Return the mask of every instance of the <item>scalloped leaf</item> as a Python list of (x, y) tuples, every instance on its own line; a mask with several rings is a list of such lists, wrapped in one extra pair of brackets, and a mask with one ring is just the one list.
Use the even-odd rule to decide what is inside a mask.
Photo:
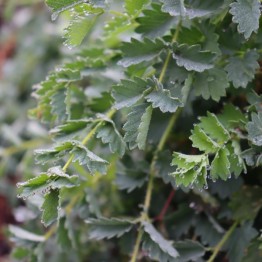
[[(85, 0), (58, 0), (60, 1), (54, 0), (45, 0), (46, 4), (50, 7), (53, 13), (52, 16), (52, 20), (55, 20), (58, 16), (60, 13), (73, 8), (82, 4), (87, 5), (86, 3), (87, 1)], [(97, 7), (104, 8), (105, 6), (105, 1), (103, 0), (92, 0), (88, 1), (93, 7)]]
[(65, 29), (64, 39), (65, 37), (64, 45), (65, 45), (70, 48), (75, 47), (81, 44), (84, 39), (90, 31), (92, 28), (96, 19), (96, 15), (82, 16), (76, 15), (70, 22), (69, 26)]
[(177, 187), (178, 186), (182, 185), (186, 187), (190, 185), (192, 186), (194, 185), (198, 187), (199, 188), (206, 187), (207, 185), (206, 179), (207, 175), (207, 168), (209, 165), (209, 163), (207, 155), (203, 154), (204, 155), (187, 155), (180, 153), (174, 152), (172, 161), (171, 165), (176, 166), (176, 170), (174, 172), (170, 173), (170, 176), (174, 177), (176, 182)]
[(233, 22), (238, 24), (238, 32), (244, 34), (244, 37), (247, 39), (251, 36), (252, 32), (256, 32), (257, 31), (259, 27), (260, 9), (260, 1), (258, 0), (236, 0), (235, 2), (230, 5), (230, 12), (233, 16), (232, 22), (233, 20)]
[(65, 249), (71, 248), (73, 245), (71, 238), (70, 238), (67, 226), (68, 222), (67, 223), (67, 218), (65, 216), (61, 216), (58, 221), (57, 236), (57, 242), (59, 246), (62, 250)]
[(243, 56), (239, 57), (235, 56), (236, 57), (231, 57), (229, 58), (229, 62), (224, 69), (228, 72), (227, 73), (228, 80), (232, 82), (235, 88), (240, 88), (238, 87), (246, 88), (248, 83), (254, 78), (256, 70), (260, 67), (259, 66), (258, 62), (259, 56), (257, 52), (253, 50), (251, 50), (246, 52)]
[(141, 173), (140, 172), (140, 171), (135, 172), (129, 171), (127, 171), (126, 174), (118, 174), (117, 173), (115, 182), (117, 186), (120, 190), (127, 190), (128, 194), (137, 188), (141, 188), (144, 185), (147, 180), (147, 177), (144, 173), (143, 176), (138, 176), (137, 172)]
[[(146, 103), (142, 103), (144, 104), (139, 104), (132, 107), (127, 117), (127, 120), (123, 127), (125, 131), (124, 139), (129, 145), (130, 149), (134, 149), (138, 144), (138, 138), (140, 132), (139, 127), (141, 123), (142, 117), (145, 113), (144, 119), (147, 119), (147, 114), (151, 113), (150, 112), (145, 114), (147, 108), (148, 108), (148, 104)], [(145, 132), (143, 138), (144, 140), (145, 138)], [(142, 139), (140, 141), (139, 143), (142, 143)], [(141, 136), (140, 134), (140, 140)]]
[(135, 77), (134, 80), (121, 80), (121, 84), (114, 86), (113, 87), (112, 95), (115, 100), (115, 102), (114, 107), (119, 110), (120, 109), (134, 105), (137, 102), (143, 97), (143, 92), (149, 87), (147, 81), (137, 77)]
[(198, 148), (200, 150), (208, 153), (212, 153), (216, 152), (219, 148), (219, 145), (211, 138), (207, 135), (203, 129), (201, 129), (199, 125), (195, 125), (194, 129), (192, 130), (192, 134), (189, 138), (192, 142), (194, 147)]
[(77, 162), (81, 165), (86, 165), (87, 168), (91, 174), (96, 174), (94, 173), (98, 172), (102, 174), (106, 174), (108, 162), (87, 149), (84, 145), (79, 145), (75, 147), (74, 147), (71, 152), (73, 155), (73, 162)]
[(213, 180), (217, 180), (219, 178), (226, 180), (231, 176), (230, 167), (230, 163), (228, 158), (229, 152), (226, 148), (220, 148), (222, 149), (218, 150), (213, 161), (212, 160), (211, 166), (210, 175)]
[(59, 190), (57, 189), (53, 190), (49, 190), (51, 191), (49, 193), (45, 195), (43, 205), (41, 206), (42, 216), (41, 221), (46, 227), (50, 225), (55, 221), (57, 220), (59, 212), (58, 212), (60, 208), (59, 194)]
[(134, 224), (130, 220), (117, 218), (112, 218), (108, 219), (103, 217), (96, 219), (92, 219), (86, 220), (86, 223), (88, 223), (90, 227), (89, 228), (89, 238), (92, 239), (100, 240), (105, 238), (109, 239), (115, 237), (120, 237), (131, 230)]
[(142, 222), (144, 230), (146, 234), (143, 238), (143, 247), (142, 245), (143, 250), (147, 251), (148, 256), (152, 259), (163, 262), (166, 262), (171, 261), (176, 258), (179, 257), (179, 254), (175, 248), (171, 243), (171, 242), (166, 240), (154, 227), (151, 223), (146, 222)]
[(26, 198), (30, 197), (30, 196), (40, 192), (45, 195), (45, 194), (49, 193), (51, 189), (60, 189), (64, 187), (68, 188), (72, 188), (73, 187), (78, 186), (79, 178), (77, 175), (74, 175), (70, 176), (64, 173), (64, 172), (60, 166), (56, 166), (49, 169), (48, 169), (47, 173), (43, 173), (36, 177), (28, 180), (29, 181), (17, 183), (17, 185), (19, 193), (18, 197)]
[(202, 51), (200, 45), (194, 45), (190, 46), (185, 44), (179, 45), (178, 46), (175, 42), (173, 45), (173, 58), (175, 59), (178, 66), (183, 67), (189, 71), (203, 72), (204, 71), (213, 68), (214, 66), (213, 62), (215, 57), (215, 54), (209, 51)]
[(176, 112), (177, 108), (183, 106), (183, 103), (176, 97), (172, 97), (170, 90), (166, 89), (164, 89), (162, 84), (161, 83), (157, 81), (156, 83), (157, 89), (156, 91), (153, 91), (145, 97), (146, 101), (152, 103), (152, 108), (158, 108), (164, 113), (168, 112), (172, 113)]
[(170, 15), (175, 16), (181, 16), (182, 18), (187, 17), (190, 19), (213, 16), (219, 9), (223, 3), (223, 1), (219, 1), (213, 0), (207, 1), (203, 0), (199, 1), (190, 1), (187, 3), (189, 1), (182, 0), (161, 0), (162, 3), (163, 1), (162, 11), (164, 12), (168, 12)]
[(202, 96), (206, 100), (210, 98), (218, 102), (220, 98), (226, 95), (226, 90), (229, 86), (229, 85), (225, 71), (215, 68), (214, 69), (206, 70), (206, 71), (202, 73), (198, 73), (194, 76), (194, 80), (193, 85), (196, 95)]
[(148, 133), (151, 120), (152, 114), (153, 109), (151, 105), (147, 107), (141, 118), (141, 121), (138, 127), (138, 133), (137, 140), (138, 148), (142, 150), (144, 150), (146, 146), (146, 142)]
[(132, 38), (130, 42), (124, 42), (122, 46), (121, 50), (124, 54), (122, 59), (118, 62), (118, 64), (124, 67), (128, 67), (132, 65), (139, 64), (146, 61), (150, 61), (157, 57), (166, 47), (165, 41), (164, 43), (162, 39), (151, 40), (147, 38), (144, 38), (142, 42), (136, 39)]
[(228, 132), (221, 123), (218, 119), (215, 114), (208, 112), (206, 117), (199, 117), (200, 123), (197, 125), (201, 128), (213, 139), (217, 142), (217, 143), (222, 144), (226, 143), (230, 138), (230, 136)]
[(55, 136), (56, 139), (62, 139), (64, 140), (73, 139), (79, 136), (85, 128), (87, 128), (91, 126), (94, 120), (95, 119), (79, 119), (75, 120), (71, 120), (67, 121), (62, 125), (60, 125), (50, 130), (50, 133)]
[(251, 121), (247, 123), (248, 138), (253, 144), (258, 146), (262, 146), (262, 112), (257, 112), (259, 113), (252, 113), (251, 117)]
[(144, 37), (148, 37), (152, 39), (165, 35), (172, 27), (178, 23), (178, 19), (175, 17), (171, 16), (167, 13), (162, 12), (161, 9), (161, 5), (152, 2), (151, 9), (145, 10), (143, 10), (143, 16), (136, 19), (139, 25), (138, 26), (135, 30), (138, 33), (143, 34)]
[(112, 122), (111, 124), (107, 124), (102, 126), (98, 129), (96, 137), (101, 139), (102, 142), (108, 144), (109, 144), (110, 150), (113, 153), (118, 153), (120, 156), (121, 157), (125, 154), (126, 144), (122, 137), (116, 128), (114, 123)]

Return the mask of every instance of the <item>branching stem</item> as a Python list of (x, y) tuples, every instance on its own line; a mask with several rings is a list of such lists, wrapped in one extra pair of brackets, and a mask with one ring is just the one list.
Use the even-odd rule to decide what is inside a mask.
[[(164, 148), (164, 146), (175, 123), (182, 110), (179, 108), (171, 118), (164, 132), (154, 153), (150, 167), (149, 178), (148, 184), (147, 185), (146, 194), (143, 207), (143, 212), (142, 212), (140, 221), (145, 221), (149, 219), (148, 216), (148, 212), (150, 205), (152, 196), (153, 186), (154, 186), (155, 170), (156, 162), (158, 157), (158, 153)], [(140, 226), (136, 240), (136, 242), (131, 258), (130, 262), (135, 262), (137, 259), (138, 254), (143, 234), (143, 230), (142, 226)], [(162, 69), (158, 80), (159, 80), (160, 84), (162, 82), (165, 76), (172, 54), (170, 50), (169, 50)], [(180, 28), (180, 23), (179, 23), (176, 29), (176, 31), (172, 41), (172, 43), (177, 41), (178, 36)]]
[[(102, 125), (103, 121), (100, 121), (99, 123), (94, 126), (94, 127), (86, 136), (82, 141), (81, 143), (84, 145), (91, 139), (99, 127)], [(81, 196), (82, 195), (82, 191), (81, 190), (81, 194), (78, 194), (74, 197), (72, 199), (65, 208), (65, 210), (66, 214), (70, 214), (73, 208), (73, 207), (77, 202)], [(45, 235), (45, 240), (49, 239), (55, 232), (57, 228), (57, 226), (55, 223), (47, 232)], [(63, 171), (65, 172), (72, 162), (74, 158), (74, 155), (72, 154), (66, 163), (63, 167)], [(111, 119), (115, 113), (116, 111), (115, 109), (111, 109), (106, 115), (107, 118)]]
[[(103, 121), (101, 121), (94, 126), (94, 127), (86, 136), (82, 141), (81, 143), (84, 145), (91, 139), (99, 127), (102, 125)], [(74, 157), (73, 153), (65, 164), (62, 169), (63, 169), (64, 173), (65, 172), (72, 162), (74, 158)], [(116, 111), (115, 109), (111, 109), (106, 115), (106, 117), (110, 119), (111, 117), (112, 119), (112, 117)]]

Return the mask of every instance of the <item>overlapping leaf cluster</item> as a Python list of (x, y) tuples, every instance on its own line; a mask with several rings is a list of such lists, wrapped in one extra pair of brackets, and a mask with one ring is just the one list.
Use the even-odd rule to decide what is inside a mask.
[[(261, 40), (259, 0), (218, 1), (172, 1), (168, 0), (154, 1), (126, 1), (120, 13), (112, 11), (119, 1), (58, 1), (48, 0), (47, 5), (52, 9), (54, 18), (61, 12), (69, 12), (74, 16), (66, 30), (66, 45), (76, 46), (83, 42), (85, 46), (73, 59), (49, 74), (46, 80), (36, 86), (34, 94), (38, 100), (37, 108), (31, 111), (31, 115), (43, 121), (52, 127), (50, 135), (56, 142), (51, 148), (36, 151), (36, 160), (43, 165), (55, 165), (46, 172), (19, 185), (22, 198), (42, 192), (44, 200), (41, 206), (43, 223), (47, 225), (57, 222), (46, 234), (44, 238), (34, 235), (14, 233), (17, 238), (41, 243), (35, 247), (42, 248), (42, 242), (47, 242), (57, 230), (57, 243), (64, 248), (82, 249), (87, 233), (93, 239), (120, 237), (120, 245), (124, 258), (119, 255), (120, 260), (130, 256), (133, 262), (144, 256), (157, 261), (189, 261), (211, 255), (205, 251), (212, 250), (215, 257), (221, 237), (230, 262), (244, 260), (244, 252), (235, 255), (238, 249), (246, 247), (250, 250), (259, 243), (257, 228), (251, 226), (250, 221), (258, 217), (261, 203), (255, 194), (256, 211), (252, 214), (252, 218), (243, 216), (241, 208), (237, 204), (240, 198), (237, 191), (241, 189), (243, 182), (242, 176), (249, 176), (249, 167), (258, 168), (261, 164), (262, 128), (261, 97), (254, 92), (255, 86), (254, 79), (259, 68)], [(158, 206), (165, 196), (165, 190), (171, 187), (165, 183), (172, 183), (171, 190), (176, 190), (182, 199), (186, 199), (184, 205), (178, 206), (179, 200), (175, 201), (175, 210), (163, 221), (163, 212), (155, 220), (150, 219), (162, 209)], [(112, 193), (109, 189), (112, 183), (129, 192), (136, 191), (128, 201), (122, 199), (127, 193)], [(92, 248), (88, 251), (82, 251), (80, 261), (87, 257), (101, 259)], [(70, 227), (70, 219), (79, 219), (87, 223), (75, 228)], [(137, 205), (143, 201), (144, 189), (146, 194), (140, 217)], [(104, 188), (99, 188), (98, 180), (107, 179)], [(125, 217), (109, 217), (120, 210)], [(232, 198), (228, 207), (224, 202), (226, 198)], [(157, 206), (150, 205), (152, 194)], [(99, 174), (107, 174), (108, 178), (99, 178)], [(232, 174), (237, 178), (236, 182), (231, 179)], [(207, 189), (210, 184), (210, 190), (202, 192), (202, 188)], [(193, 197), (188, 193), (191, 185)], [(164, 146), (171, 151), (163, 152)], [(192, 142), (192, 146), (187, 146), (188, 140)], [(229, 234), (224, 232), (229, 225)], [(213, 232), (209, 238), (207, 232)], [(156, 185), (155, 179), (161, 181)], [(212, 248), (206, 250), (204, 245)]]

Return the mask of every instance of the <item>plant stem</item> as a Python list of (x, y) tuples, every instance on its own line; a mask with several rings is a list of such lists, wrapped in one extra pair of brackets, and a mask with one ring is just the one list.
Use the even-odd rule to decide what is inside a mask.
[[(74, 206), (82, 194), (82, 190), (79, 195), (78, 193), (75, 197), (74, 196), (65, 208), (64, 207), (66, 215), (70, 214)], [(100, 126), (102, 125), (103, 121), (100, 121), (86, 136), (82, 141), (81, 143), (84, 145), (90, 140)], [(57, 228), (57, 226), (55, 223), (47, 232), (45, 235), (45, 240), (49, 239), (55, 232)], [(65, 172), (72, 162), (74, 158), (74, 155), (72, 154), (66, 163), (63, 167), (63, 171)], [(108, 117), (110, 120), (116, 111), (115, 109), (111, 109), (106, 115), (107, 119)]]
[(212, 255), (207, 262), (213, 262), (219, 252), (225, 243), (229, 238), (238, 224), (238, 221), (236, 221), (230, 228), (223, 237), (219, 243), (218, 243), (214, 249), (214, 251)]
[[(82, 141), (81, 143), (84, 145), (90, 140), (100, 126), (102, 125), (103, 121), (100, 121), (99, 123), (95, 125), (95, 126), (86, 136)], [(73, 153), (63, 167), (62, 170), (65, 172), (72, 162), (74, 158), (74, 157)], [(106, 115), (106, 117), (110, 119), (111, 117), (112, 119), (112, 117), (116, 111), (115, 109), (111, 109)]]
[(135, 246), (133, 252), (132, 259), (131, 257), (131, 262), (136, 262), (136, 259), (138, 255), (139, 249), (143, 234), (143, 230), (140, 226), (138, 233), (138, 237), (137, 235)]
[(144, 210), (147, 212), (149, 208), (151, 200), (153, 188), (153, 183), (155, 175), (155, 166), (157, 159), (158, 154), (163, 148), (174, 125), (176, 121), (182, 110), (183, 109), (179, 108), (169, 121), (168, 125), (163, 134), (160, 141), (154, 154), (153, 159), (150, 166), (150, 175), (148, 185), (147, 187), (145, 200), (144, 205)]
[(157, 221), (162, 221), (166, 213), (175, 194), (175, 190), (173, 189), (169, 195), (164, 205), (164, 206), (159, 214), (154, 220)]
[[(154, 184), (155, 171), (155, 167), (158, 155), (158, 154), (163, 148), (174, 125), (176, 121), (182, 110), (180, 107), (171, 118), (164, 132), (154, 153), (150, 167), (149, 178), (148, 184), (147, 185), (146, 194), (143, 207), (144, 210), (141, 215), (141, 221), (149, 220), (148, 219), (148, 211), (150, 206), (152, 195), (153, 188)], [(143, 231), (143, 230), (142, 226), (140, 226), (136, 240), (136, 242), (131, 258), (130, 262), (135, 262), (137, 258), (140, 244), (142, 239)], [(170, 50), (169, 50), (165, 61), (158, 80), (161, 84), (165, 76), (172, 54)], [(179, 23), (176, 29), (176, 31), (172, 41), (172, 43), (176, 42), (177, 40), (180, 29), (180, 23)]]

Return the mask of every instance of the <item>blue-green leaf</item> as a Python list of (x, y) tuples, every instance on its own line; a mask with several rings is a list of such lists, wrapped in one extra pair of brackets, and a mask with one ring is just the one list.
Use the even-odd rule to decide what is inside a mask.
[(105, 238), (109, 239), (115, 237), (120, 237), (131, 230), (133, 226), (133, 222), (127, 219), (113, 218), (108, 219), (101, 217), (102, 218), (94, 219), (90, 219), (86, 221), (89, 225), (89, 237), (92, 239), (100, 240)]
[(142, 42), (136, 39), (132, 38), (130, 42), (124, 42), (121, 49), (124, 55), (122, 59), (119, 61), (119, 65), (121, 65), (125, 67), (129, 67), (131, 65), (138, 64), (146, 61), (150, 61), (157, 57), (160, 53), (160, 52), (166, 48), (165, 42), (162, 41), (164, 40), (158, 39), (154, 40), (154, 41), (147, 38), (144, 38)]
[(236, 0), (235, 2), (230, 5), (230, 12), (233, 16), (233, 22), (238, 24), (238, 29), (239, 33), (243, 33), (245, 38), (247, 39), (251, 36), (252, 32), (256, 32), (257, 31), (259, 27), (260, 9), (260, 1), (258, 0)]

